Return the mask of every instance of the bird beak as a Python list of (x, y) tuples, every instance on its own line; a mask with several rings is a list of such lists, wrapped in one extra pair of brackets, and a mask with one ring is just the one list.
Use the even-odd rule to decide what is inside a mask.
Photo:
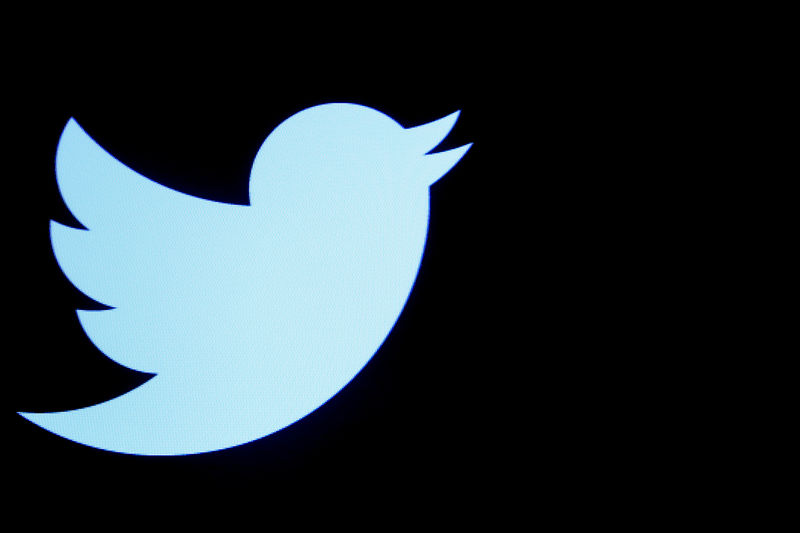
[(405, 137), (410, 141), (414, 154), (422, 154), (422, 160), (417, 162), (415, 174), (421, 178), (427, 185), (431, 185), (447, 173), (459, 161), (472, 145), (472, 143), (453, 149), (434, 153), (429, 152), (441, 143), (451, 130), (457, 121), (460, 111), (457, 111), (449, 115), (429, 123), (406, 129)]

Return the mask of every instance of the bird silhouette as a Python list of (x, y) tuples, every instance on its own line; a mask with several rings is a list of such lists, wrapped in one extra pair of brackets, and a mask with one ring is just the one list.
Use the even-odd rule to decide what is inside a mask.
[(456, 123), (458, 112), (424, 125), (406, 128), (379, 111), (356, 104), (332, 103), (308, 108), (288, 118), (270, 133), (255, 156), (250, 175), (250, 205), (220, 203), (180, 193), (136, 173), (106, 152), (71, 118), (65, 126), (56, 153), (57, 184), (66, 205), (85, 230), (51, 222), (51, 245), (60, 268), (77, 289), (111, 309), (76, 311), (85, 334), (102, 353), (125, 367), (155, 374), (152, 379), (125, 394), (96, 405), (69, 411), (19, 414), (52, 433), (89, 446), (118, 452), (145, 455), (176, 455), (214, 451), (259, 439), (295, 422), (326, 402), (350, 381), (376, 352), (400, 315), (415, 281), (428, 231), (429, 186), (451, 169), (472, 145), (430, 154)]

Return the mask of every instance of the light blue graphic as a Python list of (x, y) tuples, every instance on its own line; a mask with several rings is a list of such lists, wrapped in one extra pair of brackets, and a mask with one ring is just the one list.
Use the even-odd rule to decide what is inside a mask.
[(417, 275), (427, 234), (430, 185), (451, 169), (472, 145), (430, 154), (456, 123), (458, 112), (423, 126), (405, 128), (383, 113), (361, 105), (337, 103), (307, 108), (284, 121), (268, 136), (255, 157), (250, 176), (250, 206), (209, 201), (171, 190), (129, 169), (97, 145), (71, 118), (59, 141), (56, 158), (57, 183), (67, 206), (86, 231), (51, 222), (52, 247), (61, 269), (78, 290), (113, 309), (76, 311), (82, 328), (99, 350), (121, 365), (157, 375), (133, 391), (94, 406), (54, 413), (18, 413), (56, 435), (96, 448), (140, 455), (176, 455), (208, 452), (246, 443), (273, 433), (309, 414), (336, 394), (363, 368), (385, 339), (403, 309)]

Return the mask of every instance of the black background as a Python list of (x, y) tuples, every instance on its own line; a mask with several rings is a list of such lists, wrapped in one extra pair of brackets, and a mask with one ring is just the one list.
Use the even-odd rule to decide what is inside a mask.
[[(712, 134), (710, 109), (718, 99), (673, 56), (683, 22), (654, 33), (663, 16), (597, 6), (537, 7), (523, 14), (501, 5), (473, 4), (435, 18), (432, 7), (401, 4), (353, 15), (349, 24), (304, 4), (299, 15), (243, 12), (231, 22), (215, 4), (202, 23), (186, 13), (169, 20), (163, 12), (81, 13), (43, 25), (42, 14), (5, 14), (2, 115), (3, 179), (3, 476), (9, 520), (21, 515), (29, 527), (66, 509), (82, 522), (116, 510), (102, 525), (117, 528), (140, 516), (155, 527), (165, 507), (180, 520), (222, 513), (232, 519), (245, 510), (261, 515), (252, 526), (272, 527), (285, 514), (293, 527), (361, 523), (380, 530), (413, 516), (412, 527), (464, 525), (498, 529), (514, 514), (513, 526), (636, 518), (659, 521), (705, 506), (717, 488), (711, 482), (738, 474), (720, 459), (731, 444), (707, 439), (720, 416), (736, 416), (727, 396), (713, 391), (730, 353), (719, 348), (720, 338), (738, 339), (741, 333), (714, 335), (715, 295), (708, 288), (726, 268), (708, 268), (709, 249), (725, 223), (705, 231), (719, 188), (705, 189), (718, 161), (702, 160)], [(92, 137), (130, 167), (181, 191), (222, 201), (243, 202), (252, 157), (268, 133), (286, 117), (313, 104), (352, 101), (385, 112), (407, 127), (462, 110), (461, 118), (442, 148), (475, 143), (463, 160), (431, 189), (431, 217), (425, 257), (408, 304), (383, 346), (352, 383), (310, 416), (265, 439), (220, 452), (172, 458), (135, 457), (88, 448), (50, 435), (15, 414), (87, 406), (125, 392), (146, 379), (109, 363), (82, 334), (73, 309), (91, 305), (60, 273), (49, 247), (48, 222), (71, 220), (57, 193), (53, 164), (58, 137), (69, 117), (75, 117)], [(705, 72), (710, 61), (704, 55), (694, 66)]]
[[(4, 259), (6, 356), (4, 419), (6, 482), (14, 488), (14, 503), (82, 505), (101, 501), (109, 505), (193, 502), (199, 494), (221, 507), (245, 497), (277, 505), (270, 495), (285, 494), (299, 513), (309, 498), (327, 502), (381, 500), (434, 508), (444, 504), (472, 507), (501, 492), (528, 498), (512, 487), (528, 478), (530, 430), (546, 441), (553, 441), (552, 410), (556, 403), (539, 392), (549, 376), (529, 370), (544, 363), (531, 344), (550, 334), (547, 315), (531, 299), (532, 274), (543, 271), (541, 251), (553, 238), (532, 230), (537, 208), (547, 202), (529, 191), (544, 190), (527, 158), (544, 149), (534, 125), (527, 124), (526, 75), (499, 62), (471, 57), (430, 57), (426, 54), (386, 58), (359, 55), (345, 60), (320, 48), (313, 64), (299, 60), (276, 63), (257, 57), (194, 55), (191, 60), (180, 52), (160, 59), (68, 53), (14, 66), (4, 120), (4, 156), (9, 169), (4, 216), (8, 252)], [(125, 370), (103, 356), (82, 333), (73, 310), (97, 306), (68, 283), (51, 255), (48, 222), (75, 223), (58, 194), (54, 172), (56, 141), (68, 119), (73, 116), (100, 145), (136, 171), (177, 190), (218, 201), (244, 203), (252, 158), (270, 131), (296, 111), (325, 102), (352, 102), (379, 109), (407, 127), (425, 123), (461, 109), (460, 119), (439, 150), (475, 143), (460, 163), (432, 187), (429, 235), (417, 282), (402, 315), (376, 355), (345, 389), (304, 419), (263, 439), (227, 450), (182, 457), (138, 457), (94, 449), (59, 438), (20, 418), (16, 411), (55, 411), (91, 405), (129, 391), (150, 376)], [(539, 463), (539, 476), (556, 468), (549, 459)], [(538, 288), (540, 297), (551, 291), (552, 279)], [(554, 443), (537, 445), (552, 454)]]
[[(371, 18), (373, 32), (350, 31), (322, 17), (327, 34), (305, 26), (303, 18), (254, 17), (261, 28), (197, 26), (194, 36), (154, 47), (147, 23), (124, 31), (119, 19), (88, 17), (80, 28), (65, 24), (45, 41), (25, 31), (8, 46), (3, 115), (4, 338), (3, 473), (13, 511), (37, 520), (60, 509), (96, 518), (98, 508), (117, 511), (108, 528), (140, 517), (156, 525), (157, 509), (194, 522), (220, 511), (231, 519), (244, 509), (260, 514), (265, 527), (286, 514), (294, 527), (333, 521), (323, 509), (335, 509), (347, 522), (364, 519), (375, 506), (383, 511), (370, 527), (384, 529), (405, 518), (486, 528), (520, 523), (590, 519), (659, 500), (651, 490), (682, 473), (696, 437), (681, 411), (691, 404), (685, 377), (698, 369), (678, 334), (688, 321), (666, 293), (679, 291), (681, 265), (670, 259), (660, 227), (651, 223), (675, 187), (669, 153), (654, 150), (664, 139), (649, 134), (671, 108), (646, 90), (661, 80), (640, 75), (648, 57), (619, 62), (637, 44), (599, 31), (576, 36), (571, 12), (560, 27), (539, 11), (528, 18), (509, 12), (477, 12), (432, 23), (428, 12), (405, 9), (414, 21), (386, 25), (397, 12)], [(73, 310), (95, 305), (68, 283), (51, 256), (48, 221), (74, 222), (58, 194), (54, 172), (56, 141), (71, 116), (103, 147), (133, 169), (177, 190), (220, 201), (244, 203), (252, 157), (271, 130), (293, 113), (324, 102), (352, 102), (376, 108), (409, 127), (461, 110), (459, 121), (440, 149), (475, 143), (458, 165), (432, 187), (428, 240), (417, 281), (401, 317), (376, 355), (346, 388), (306, 418), (264, 439), (223, 451), (180, 457), (140, 457), (92, 449), (54, 436), (19, 417), (17, 411), (51, 411), (91, 405), (126, 392), (148, 378), (109, 362), (82, 333)], [(681, 214), (661, 218), (671, 225)]]

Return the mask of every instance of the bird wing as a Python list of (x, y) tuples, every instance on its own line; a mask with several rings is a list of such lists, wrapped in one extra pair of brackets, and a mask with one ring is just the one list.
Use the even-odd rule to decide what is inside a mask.
[(213, 329), (208, 324), (219, 322), (210, 304), (225, 292), (225, 284), (217, 281), (225, 276), (225, 264), (237, 260), (235, 256), (241, 245), (235, 237), (241, 228), (242, 214), (248, 210), (247, 206), (218, 203), (183, 194), (151, 181), (118, 161), (87, 135), (74, 119), (70, 119), (63, 132), (57, 149), (56, 168), (58, 187), (68, 208), (85, 229), (78, 229), (51, 221), (51, 238), (54, 255), (64, 274), (81, 292), (112, 309), (95, 311), (78, 310), (78, 318), (88, 337), (104, 354), (122, 365), (139, 370), (158, 373), (174, 362), (174, 354), (199, 353), (208, 348)]

